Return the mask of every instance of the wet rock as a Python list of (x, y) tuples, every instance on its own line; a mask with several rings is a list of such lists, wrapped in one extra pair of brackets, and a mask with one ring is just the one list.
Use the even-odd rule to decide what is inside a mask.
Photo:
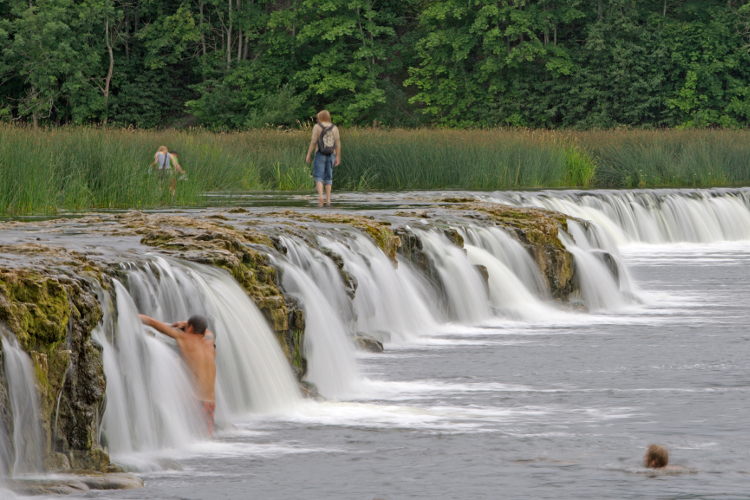
[(243, 288), (258, 307), (274, 332), (285, 355), (300, 377), (306, 373), (306, 361), (303, 350), (304, 340), (304, 328), (296, 328), (290, 324), (290, 319), (297, 318), (297, 322), (304, 324), (302, 309), (296, 308), (296, 302), (288, 299), (280, 288), (277, 273), (268, 256), (272, 249), (281, 244), (279, 237), (274, 239), (254, 229), (237, 230), (209, 222), (180, 217), (159, 215), (155, 216), (140, 216), (140, 229), (148, 229), (141, 240), (142, 244), (158, 248), (179, 258), (226, 269)]
[(446, 228), (443, 232), (448, 239), (450, 241), (459, 247), (463, 249), (464, 247), (464, 241), (463, 237), (456, 229), (452, 228)]
[(361, 350), (370, 352), (379, 353), (383, 352), (384, 348), (382, 342), (381, 342), (369, 335), (359, 332), (352, 336), (356, 346)]
[[(109, 457), (99, 444), (99, 427), (104, 409), (105, 380), (100, 349), (90, 337), (102, 315), (91, 284), (96, 282), (108, 286), (102, 270), (76, 252), (34, 244), (0, 246), (0, 253), (22, 257), (17, 263), (7, 259), (0, 268), (0, 320), (18, 339), (20, 346), (30, 355), (36, 374), (44, 439), (44, 463), (51, 468), (71, 467), (104, 470), (110, 465)], [(8, 430), (13, 428), (6, 411), (7, 405), (0, 405), (0, 417)], [(0, 401), (6, 397), (6, 381), (2, 379), (3, 388), (0, 392)], [(4, 370), (0, 358), (0, 374)]]
[(394, 234), (399, 237), (402, 243), (398, 250), (399, 255), (410, 263), (414, 267), (422, 273), (441, 295), (445, 295), (444, 287), (437, 269), (427, 253), (424, 250), (423, 244), (420, 238), (408, 228), (404, 227), (394, 229)]
[(11, 481), (6, 485), (13, 491), (21, 495), (29, 495), (33, 496), (46, 495), (71, 495), (84, 493), (91, 490), (84, 482), (73, 479), (38, 479), (34, 480), (30, 479), (28, 480), (15, 480)]
[(325, 400), (319, 393), (316, 385), (304, 380), (300, 380), (298, 383), (298, 386), (302, 394), (305, 398), (318, 400), (320, 401)]
[(490, 293), (489, 280), (489, 274), (486, 266), (480, 265), (474, 265), (474, 267), (479, 273), (482, 278), (484, 286), (489, 298)]
[(320, 251), (331, 259), (336, 265), (344, 283), (344, 288), (350, 299), (354, 299), (358, 285), (358, 279), (353, 275), (343, 270), (344, 264), (343, 258), (340, 255), (326, 247), (320, 247)]
[(132, 474), (123, 473), (105, 474), (99, 474), (85, 471), (74, 474), (68, 474), (42, 478), (26, 479), (13, 479), (8, 485), (12, 491), (24, 495), (67, 495), (80, 494), (92, 490), (126, 490), (140, 488), (144, 486), (143, 480)]
[(86, 485), (90, 490), (122, 490), (137, 489), (144, 486), (143, 480), (134, 474), (124, 473), (118, 473), (98, 474), (86, 472), (82, 474), (77, 474), (77, 479)]
[(228, 213), (246, 213), (249, 211), (241, 207), (235, 207), (228, 210)]
[(392, 261), (397, 266), (396, 254), (402, 243), (400, 239), (393, 231), (390, 227), (391, 223), (387, 221), (380, 221), (368, 216), (364, 216), (347, 213), (348, 214), (326, 214), (304, 213), (288, 210), (276, 213), (274, 215), (296, 221), (307, 221), (350, 226), (359, 229), (372, 238), (375, 242)]

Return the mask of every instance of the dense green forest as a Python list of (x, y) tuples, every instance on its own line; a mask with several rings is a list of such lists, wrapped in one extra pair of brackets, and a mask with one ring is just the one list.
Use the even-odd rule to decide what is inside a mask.
[(506, 0), (3, 0), (0, 4), (0, 119), (44, 125), (93, 123), (139, 128), (196, 125), (225, 130), (285, 126), (308, 120), (318, 108), (327, 107), (341, 125), (384, 125), (398, 127), (435, 125), (453, 127), (502, 126), (587, 128), (640, 127), (746, 127), (750, 113), (750, 2), (737, 0)]

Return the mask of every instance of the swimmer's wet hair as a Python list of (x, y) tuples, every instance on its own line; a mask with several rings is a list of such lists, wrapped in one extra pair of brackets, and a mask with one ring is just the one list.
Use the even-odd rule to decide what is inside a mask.
[(207, 320), (204, 316), (200, 315), (195, 315), (190, 317), (187, 322), (189, 326), (193, 326), (195, 333), (200, 334), (204, 334), (207, 328)]
[(669, 458), (667, 450), (661, 446), (652, 444), (648, 448), (646, 454), (646, 466), (648, 467), (661, 468), (667, 466)]

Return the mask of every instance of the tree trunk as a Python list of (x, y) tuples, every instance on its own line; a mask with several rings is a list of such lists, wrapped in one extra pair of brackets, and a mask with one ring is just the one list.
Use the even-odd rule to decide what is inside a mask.
[(106, 125), (108, 121), (108, 100), (110, 92), (110, 87), (114, 66), (114, 58), (112, 44), (110, 37), (109, 21), (107, 18), (105, 25), (106, 44), (109, 56), (109, 67), (105, 82), (105, 86), (103, 92), (105, 99), (105, 114), (103, 122)]
[(246, 60), (248, 59), (248, 53), (249, 39), (249, 35), (246, 34), (245, 37), (243, 51), (243, 59)]
[(557, 23), (555, 23), (554, 28), (554, 41), (553, 41), (555, 48), (557, 45)]
[(199, 10), (200, 8), (200, 25), (199, 23), (201, 33), (202, 55), (205, 56), (207, 52), (206, 45), (205, 35), (203, 27), (204, 19), (204, 12), (203, 14), (204, 6), (204, 2), (201, 0)]
[(667, 0), (664, 0), (663, 12), (663, 16), (664, 18), (666, 17), (667, 9)]
[(31, 89), (31, 93), (32, 105), (34, 108), (32, 112), (32, 116), (33, 126), (34, 129), (38, 129), (38, 122), (39, 114), (36, 108), (37, 104), (34, 102), (37, 97), (37, 92), (35, 87), (32, 83)]
[(226, 48), (227, 54), (227, 68), (228, 70), (231, 64), (232, 38), (232, 0), (228, 0), (228, 13), (229, 17), (228, 19), (227, 40), (227, 44)]
[[(241, 27), (242, 26), (238, 27), (238, 47), (236, 60), (239, 62), (241, 60), (242, 52), (242, 48), (243, 36)], [(237, 11), (239, 15), (241, 12), (241, 0), (237, 0)]]

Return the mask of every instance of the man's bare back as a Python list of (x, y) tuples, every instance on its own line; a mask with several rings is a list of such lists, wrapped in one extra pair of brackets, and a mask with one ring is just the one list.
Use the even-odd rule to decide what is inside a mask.
[(141, 321), (145, 324), (170, 337), (175, 339), (184, 361), (190, 369), (194, 377), (193, 383), (196, 399), (207, 402), (215, 402), (215, 380), (216, 374), (214, 336), (208, 329), (201, 333), (197, 333), (193, 325), (189, 325), (187, 321), (178, 322), (171, 325), (166, 324), (144, 315), (140, 315)]

